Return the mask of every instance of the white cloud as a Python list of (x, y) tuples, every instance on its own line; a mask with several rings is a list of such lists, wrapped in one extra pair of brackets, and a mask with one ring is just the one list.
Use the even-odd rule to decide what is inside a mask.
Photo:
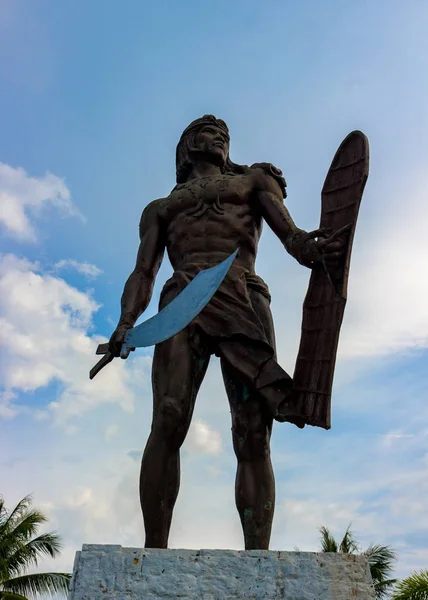
[(106, 427), (105, 434), (105, 440), (108, 442), (115, 438), (118, 434), (119, 434), (120, 430), (119, 426), (115, 424), (111, 424)]
[(200, 419), (196, 419), (192, 423), (185, 443), (185, 447), (188, 452), (198, 454), (219, 454), (222, 450), (222, 439), (220, 433), (211, 428), (207, 423)]
[(85, 276), (89, 278), (95, 278), (99, 276), (103, 271), (95, 265), (85, 262), (82, 263), (72, 259), (64, 259), (57, 262), (54, 266), (54, 270), (57, 271), (70, 268), (75, 270)]
[[(343, 435), (329, 436), (328, 440), (319, 443), (315, 454), (313, 444), (309, 455), (301, 442), (292, 470), (277, 469), (278, 489), (277, 496), (279, 501), (276, 512), (272, 547), (279, 550), (285, 544), (299, 547), (302, 551), (315, 550), (319, 547), (318, 528), (322, 525), (331, 528), (335, 536), (343, 535), (349, 523), (362, 547), (366, 547), (371, 543), (389, 544), (399, 552), (399, 561), (397, 567), (399, 577), (407, 574), (411, 564), (418, 568), (411, 555), (419, 546), (423, 546), (428, 534), (428, 508), (423, 499), (428, 494), (427, 477), (428, 473), (423, 454), (426, 444), (423, 432), (416, 432), (412, 437), (400, 438), (396, 443), (385, 445), (383, 436), (370, 435), (362, 431)], [(408, 547), (402, 545), (411, 540)]]
[[(428, 279), (425, 275), (428, 252), (428, 237), (425, 232), (428, 219), (428, 203), (427, 198), (428, 178), (425, 173), (408, 173), (401, 188), (393, 181), (394, 185), (376, 180), (372, 187), (370, 178), (363, 198), (354, 245), (349, 282), (348, 299), (339, 342), (336, 379), (348, 369), (354, 377), (356, 368), (360, 368), (360, 362), (365, 360), (364, 369), (371, 359), (396, 356), (399, 352), (428, 348)], [(299, 344), (301, 320), (301, 309), (309, 280), (310, 273), (285, 255), (271, 233), (267, 231), (260, 252), (260, 272), (268, 281), (272, 295), (272, 305), (275, 322), (280, 363), (292, 374)], [(388, 198), (388, 202), (383, 202), (382, 198)]]
[(77, 432), (78, 434), (79, 428), (75, 425), (68, 425), (66, 426), (65, 426), (64, 430), (67, 435), (75, 435)]
[(6, 419), (16, 416), (17, 412), (12, 403), (14, 396), (14, 394), (10, 391), (0, 391), (0, 419), (2, 418)]
[[(53, 382), (57, 382), (59, 389), (58, 397), (48, 406), (56, 421), (63, 422), (103, 403), (118, 403), (124, 411), (132, 412), (134, 395), (129, 385), (142, 376), (132, 364), (124, 365), (122, 361), (115, 361), (91, 382), (88, 377), (89, 370), (97, 360), (94, 352), (98, 343), (105, 339), (90, 335), (92, 317), (99, 307), (89, 293), (82, 292), (68, 284), (65, 280), (42, 272), (38, 265), (12, 255), (0, 256), (0, 344), (4, 357), (1, 363), (0, 372), (3, 388), (9, 403), (4, 405), (3, 412), (13, 410), (10, 403), (11, 395), (16, 392), (32, 392)], [(147, 360), (140, 358), (135, 360), (142, 366), (145, 377)]]
[(383, 435), (382, 438), (382, 444), (388, 447), (392, 446), (392, 444), (395, 444), (401, 440), (404, 440), (408, 438), (413, 438), (415, 434), (407, 434), (400, 431), (394, 431)]
[(215, 479), (219, 478), (222, 472), (221, 469), (215, 466), (209, 466), (207, 470), (210, 476), (214, 479)]
[(29, 217), (35, 215), (49, 205), (54, 207), (65, 215), (83, 217), (74, 205), (72, 201), (70, 192), (66, 185), (64, 180), (50, 173), (46, 173), (43, 177), (31, 177), (21, 167), (15, 168), (0, 162), (0, 223), (5, 229), (7, 234), (20, 240), (34, 242), (37, 238), (35, 229)]
[(428, 185), (428, 177), (414, 174), (409, 176), (413, 183), (405, 189), (390, 191), (402, 202), (398, 205), (394, 199), (375, 230), (362, 230), (357, 234), (356, 243), (357, 252), (351, 271), (348, 308), (340, 344), (341, 356), (349, 358), (387, 355), (411, 349), (428, 347), (428, 279), (425, 275), (428, 252), (428, 237), (425, 232), (428, 219), (428, 205), (426, 192)]

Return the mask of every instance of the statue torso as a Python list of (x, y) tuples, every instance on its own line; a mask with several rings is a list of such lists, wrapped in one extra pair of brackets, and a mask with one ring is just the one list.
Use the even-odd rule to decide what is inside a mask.
[(184, 184), (178, 185), (167, 198), (160, 200), (159, 212), (166, 238), (166, 247), (172, 266), (177, 269), (191, 263), (216, 264), (229, 255), (239, 246), (240, 250), (239, 263), (253, 273), (258, 241), (261, 231), (262, 222), (255, 199), (253, 178), (250, 173), (235, 175), (223, 175), (190, 180)]

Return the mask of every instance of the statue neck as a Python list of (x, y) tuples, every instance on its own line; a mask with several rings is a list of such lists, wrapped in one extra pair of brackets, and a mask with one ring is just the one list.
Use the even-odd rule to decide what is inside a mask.
[(194, 163), (192, 170), (189, 175), (188, 179), (192, 179), (199, 178), (221, 175), (222, 171), (220, 166), (211, 162), (207, 161), (198, 161), (195, 165)]

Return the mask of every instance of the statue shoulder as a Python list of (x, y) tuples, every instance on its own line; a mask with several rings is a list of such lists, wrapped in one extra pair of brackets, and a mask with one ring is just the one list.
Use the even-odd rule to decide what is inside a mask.
[(161, 198), (152, 201), (144, 208), (141, 216), (139, 225), (140, 235), (146, 230), (157, 223), (158, 223), (160, 215), (162, 205), (165, 199)]
[(278, 185), (280, 189), (282, 197), (286, 199), (286, 181), (281, 170), (270, 163), (263, 162), (253, 164), (250, 168), (255, 178), (256, 184), (258, 188), (264, 191), (269, 191), (274, 193), (278, 193)]

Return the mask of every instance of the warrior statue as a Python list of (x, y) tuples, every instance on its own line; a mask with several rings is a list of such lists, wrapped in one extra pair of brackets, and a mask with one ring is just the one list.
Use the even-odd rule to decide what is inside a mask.
[[(215, 266), (239, 248), (237, 256), (210, 302), (187, 327), (155, 347), (152, 371), (153, 399), (153, 422), (141, 465), (140, 494), (146, 534), (145, 547), (166, 548), (180, 481), (180, 450), (189, 428), (197, 394), (213, 353), (219, 357), (225, 386), (231, 409), (233, 444), (237, 459), (236, 502), (242, 525), (246, 549), (268, 549), (274, 510), (275, 492), (274, 477), (270, 457), (270, 442), (273, 420), (292, 423), (301, 428), (308, 424), (329, 428), (329, 398), (339, 329), (344, 306), (350, 249), (359, 203), (367, 174), (368, 157), (365, 137), (358, 132), (358, 143), (336, 155), (336, 162), (323, 197), (324, 214), (345, 214), (345, 220), (327, 221), (327, 226), (309, 234), (296, 226), (284, 204), (286, 183), (279, 169), (268, 163), (258, 163), (250, 167), (236, 164), (229, 158), (229, 132), (225, 122), (209, 114), (190, 124), (181, 135), (176, 152), (176, 185), (168, 197), (153, 201), (144, 209), (139, 226), (140, 242), (135, 268), (126, 283), (121, 302), (121, 317), (107, 347), (111, 356), (119, 356), (126, 334), (149, 304), (155, 280), (166, 248), (174, 273), (162, 290), (159, 309), (165, 308), (202, 270)], [(264, 220), (274, 232), (290, 255), (313, 272), (304, 312), (302, 342), (294, 378), (277, 363), (274, 331), (268, 286), (255, 272), (256, 254)], [(324, 197), (333, 203), (333, 208), (325, 205)]]

